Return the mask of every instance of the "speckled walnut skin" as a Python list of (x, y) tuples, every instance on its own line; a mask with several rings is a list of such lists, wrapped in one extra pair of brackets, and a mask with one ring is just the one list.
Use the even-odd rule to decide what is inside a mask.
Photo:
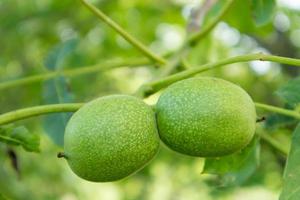
[(65, 155), (72, 170), (80, 177), (90, 181), (101, 182), (115, 181), (127, 177), (145, 166), (156, 154), (159, 148), (159, 138), (155, 119), (155, 115), (152, 109), (141, 100), (132, 96), (122, 95), (113, 95), (105, 97), (99, 98), (88, 103), (78, 110), (72, 117), (67, 125), (65, 133)]
[(255, 106), (251, 98), (243, 89), (236, 85), (224, 80), (215, 78), (204, 77), (200, 78), (192, 78), (180, 81), (170, 86), (163, 92), (158, 101), (156, 107), (158, 128), (161, 139), (167, 146), (176, 151), (187, 155), (203, 157), (215, 157), (227, 155), (235, 152), (245, 147), (251, 140), (255, 132), (256, 116)]

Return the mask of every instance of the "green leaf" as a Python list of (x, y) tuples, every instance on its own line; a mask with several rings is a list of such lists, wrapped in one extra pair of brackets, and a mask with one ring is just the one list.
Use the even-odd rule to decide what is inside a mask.
[(220, 181), (222, 186), (226, 186), (239, 185), (246, 181), (255, 171), (259, 163), (259, 152), (260, 148), (259, 141), (257, 137), (255, 137), (248, 146), (239, 152), (235, 153), (231, 155), (218, 158), (206, 158), (204, 168), (202, 173), (206, 173), (219, 175)]
[(293, 125), (297, 123), (298, 121), (298, 120), (292, 117), (284, 116), (286, 115), (275, 114), (271, 114), (266, 117), (266, 119), (265, 124), (266, 128), (271, 128), (271, 129), (280, 127), (284, 127), (288, 125)]
[[(45, 104), (49, 104), (64, 103), (73, 102), (73, 95), (70, 90), (68, 83), (65, 77), (59, 76), (53, 79), (45, 81), (43, 85), (43, 98)], [(63, 147), (63, 143), (64, 133), (65, 127), (68, 121), (71, 116), (71, 113), (60, 113), (58, 114), (50, 114), (45, 117), (44, 120), (43, 126), (47, 134), (54, 142), (56, 144)], [(77, 42), (76, 40), (69, 40), (55, 47), (49, 54), (45, 61), (46, 67), (51, 70), (60, 70), (60, 69), (65, 58), (68, 55), (75, 49)]]
[(6, 126), (4, 127), (0, 127), (0, 141), (10, 145), (21, 145), (26, 151), (33, 152), (39, 152), (40, 139), (38, 135), (32, 134), (23, 126), (16, 127), (10, 126)]
[(280, 196), (280, 200), (299, 200), (300, 198), (300, 184), (299, 186), (300, 178), (300, 148), (300, 122), (293, 133), (291, 149), (290, 150), (284, 172), (283, 179), (283, 187), (282, 192)]
[[(44, 102), (47, 104), (72, 102), (74, 98), (72, 94), (69, 90), (67, 80), (63, 77), (57, 77), (57, 78), (50, 80), (46, 81), (44, 84), (44, 88), (43, 92)], [(46, 132), (55, 143), (56, 144), (60, 146), (63, 146), (64, 133), (65, 127), (67, 123), (71, 116), (71, 113), (60, 113), (56, 114), (50, 114), (45, 117), (44, 120), (43, 126), (46, 131)]]
[(53, 48), (45, 59), (44, 64), (47, 68), (48, 69), (54, 71), (62, 67), (63, 62), (66, 56), (70, 54), (74, 50), (76, 46), (78, 41), (76, 39), (72, 39), (65, 42), (56, 46)]
[[(299, 77), (289, 81), (285, 84), (280, 87), (275, 93), (278, 96), (283, 99), (286, 104), (285, 103), (285, 108), (288, 109), (295, 110), (299, 109), (300, 103), (300, 77)], [(272, 114), (268, 116), (265, 124), (267, 128), (276, 128), (286, 126), (294, 125), (298, 122), (296, 119), (278, 114)]]
[[(297, 110), (298, 106), (300, 106), (299, 101), (300, 103), (300, 97), (298, 93), (299, 93), (300, 89), (300, 78), (298, 78), (288, 82), (288, 83), (280, 87), (275, 93), (277, 95), (282, 98), (285, 102), (286, 103), (284, 107), (285, 109), (296, 110)], [(296, 125), (298, 122), (298, 120), (292, 117), (287, 116), (276, 113), (267, 116), (265, 124), (266, 128), (275, 128), (288, 126), (292, 125)]]
[[(251, 0), (247, 0), (243, 1), (235, 0), (230, 9), (226, 14), (224, 17), (224, 21), (225, 21), (231, 26), (235, 28), (239, 31), (243, 33), (249, 33), (261, 36), (262, 35), (266, 35), (272, 32), (274, 28), (271, 23), (266, 24), (258, 29), (253, 19), (252, 12), (252, 4)], [(218, 1), (218, 3), (224, 2), (226, 1)]]
[(298, 77), (289, 81), (284, 85), (279, 88), (275, 93), (280, 97), (287, 103), (293, 107), (294, 108), (298, 106), (300, 102), (300, 77)]
[(263, 26), (270, 22), (271, 21), (274, 14), (276, 4), (275, 0), (252, 0), (252, 15), (254, 18), (255, 23), (257, 27)]

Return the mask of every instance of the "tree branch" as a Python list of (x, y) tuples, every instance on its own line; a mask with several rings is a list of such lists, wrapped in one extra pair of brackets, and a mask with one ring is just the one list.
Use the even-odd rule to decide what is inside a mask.
[[(284, 57), (262, 54), (261, 52), (256, 54), (251, 54), (239, 56), (234, 57), (222, 60), (214, 63), (210, 63), (197, 68), (189, 69), (179, 73), (166, 77), (162, 79), (151, 82), (140, 87), (136, 94), (141, 97), (145, 97), (156, 92), (161, 89), (175, 82), (192, 76), (198, 73), (218, 67), (225, 65), (239, 62), (243, 62), (255, 60), (266, 61), (271, 61), (285, 64), (294, 65), (300, 67), (300, 59), (296, 59)], [(79, 109), (83, 104), (79, 103), (77, 104), (55, 104), (49, 105), (39, 106), (28, 108), (23, 109), (10, 112), (0, 115), (0, 125), (9, 123), (26, 118), (43, 114), (58, 112), (73, 112)], [(259, 103), (255, 103), (256, 107), (267, 110), (273, 112), (280, 113), (280, 114), (300, 119), (300, 113), (294, 111), (276, 107)]]
[(205, 16), (208, 12), (217, 2), (216, 0), (205, 0), (203, 4), (196, 8), (192, 10), (190, 17), (189, 22), (187, 26), (187, 30), (188, 32), (192, 32), (199, 31), (204, 20)]
[(26, 108), (13, 111), (0, 115), (0, 125), (8, 124), (9, 123), (20, 120), (28, 118), (35, 116), (52, 113), (67, 112), (74, 112), (78, 110), (83, 104), (84, 103), (67, 103), (65, 104), (52, 104), (39, 106), (31, 107)]
[(255, 106), (258, 108), (263, 109), (268, 111), (273, 112), (287, 116), (295, 118), (300, 120), (300, 113), (299, 113), (295, 111), (281, 108), (272, 106), (265, 104), (259, 103), (255, 103)]
[[(70, 112), (75, 112), (81, 107), (85, 104), (83, 103), (67, 103), (63, 104), (53, 104), (30, 107), (13, 111), (5, 113), (1, 115), (0, 116), (0, 125), (4, 125), (10, 123), (24, 119), (32, 117), (51, 113)], [(255, 106), (258, 108), (288, 116), (293, 117), (300, 120), (300, 115), (298, 112), (281, 108), (269, 105), (259, 103), (255, 103)]]
[(3, 82), (0, 82), (0, 91), (6, 89), (10, 88), (29, 84), (43, 81), (51, 79), (56, 77), (62, 75), (66, 77), (73, 77), (81, 75), (87, 74), (104, 71), (117, 68), (124, 67), (140, 67), (138, 66), (149, 64), (149, 61), (145, 59), (132, 59), (131, 61), (111, 62), (103, 63), (90, 66), (82, 67), (75, 69), (71, 69), (60, 71), (44, 73), (43, 74), (35, 75), (14, 80), (7, 81)]
[(173, 75), (168, 76), (145, 84), (140, 87), (135, 94), (136, 95), (143, 98), (155, 93), (161, 89), (164, 88), (173, 83), (190, 77), (202, 72), (210, 70), (219, 67), (234, 63), (242, 62), (255, 61), (253, 60), (266, 61), (270, 61), (285, 64), (293, 65), (299, 67), (300, 67), (300, 59), (296, 59), (278, 56), (264, 54), (262, 53), (257, 53), (255, 54), (248, 54), (234, 57), (225, 59), (217, 62), (211, 63), (206, 64), (199, 67), (195, 67), (191, 69), (186, 70)]
[(263, 140), (267, 143), (271, 145), (274, 148), (280, 152), (284, 155), (287, 156), (289, 152), (289, 149), (282, 145), (280, 142), (273, 138), (269, 135), (265, 133), (257, 133), (261, 138)]
[(222, 9), (216, 17), (201, 31), (192, 35), (188, 40), (188, 43), (192, 46), (193, 46), (198, 42), (215, 27), (218, 23), (223, 17), (230, 8), (234, 1), (235, 0), (228, 0)]
[(218, 23), (223, 17), (230, 7), (234, 1), (235, 0), (228, 0), (225, 5), (217, 16), (204, 28), (199, 32), (195, 33), (189, 38), (187, 40), (183, 46), (172, 56), (171, 61), (167, 64), (165, 68), (162, 72), (160, 77), (163, 77), (168, 75), (172, 73), (180, 64), (181, 58), (182, 58), (187, 55), (190, 50), (190, 46), (194, 46), (195, 45), (209, 33)]
[(102, 11), (91, 4), (84, 0), (80, 0), (82, 4), (86, 7), (101, 20), (113, 29), (119, 34), (127, 41), (135, 47), (142, 53), (147, 57), (153, 61), (154, 61), (160, 64), (166, 64), (167, 62), (165, 59), (159, 56), (154, 53), (138, 40), (134, 37), (132, 36), (118, 24), (102, 12)]

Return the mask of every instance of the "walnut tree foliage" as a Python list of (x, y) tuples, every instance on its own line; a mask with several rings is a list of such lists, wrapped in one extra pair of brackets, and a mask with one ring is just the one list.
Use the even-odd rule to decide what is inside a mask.
[[(41, 1), (1, 0), (0, 5), (0, 162), (0, 199), (212, 199), (236, 199), (253, 195), (255, 199), (270, 199), (295, 200), (300, 199), (300, 173), (299, 169), (300, 155), (300, 123), (300, 65), (299, 16), (299, 4), (286, 0), (233, 0), (223, 1), (201, 0), (197, 1), (173, 0), (115, 0), (71, 1), (47, 0)], [(257, 107), (258, 117), (266, 119), (257, 124), (256, 135), (249, 145), (240, 151), (227, 156), (214, 158), (196, 158), (180, 155), (171, 151), (163, 145), (160, 151), (151, 164), (138, 173), (123, 181), (109, 184), (90, 184), (74, 176), (66, 166), (56, 158), (56, 153), (62, 149), (65, 126), (73, 112), (53, 113), (26, 119), (1, 124), (4, 115), (8, 112), (40, 105), (67, 104), (90, 101), (96, 97), (119, 93), (143, 96), (148, 104), (155, 104), (161, 90), (170, 83), (189, 76), (212, 76), (228, 80), (239, 85), (248, 92), (255, 102), (260, 102), (277, 107)], [(99, 9), (115, 22), (131, 37), (144, 46), (145, 50), (101, 19), (82, 2), (87, 2)]]

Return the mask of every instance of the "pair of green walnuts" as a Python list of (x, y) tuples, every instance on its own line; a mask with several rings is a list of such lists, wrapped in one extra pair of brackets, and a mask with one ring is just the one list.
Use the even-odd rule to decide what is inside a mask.
[(186, 155), (204, 157), (218, 157), (233, 153), (245, 147), (251, 140), (255, 132), (256, 114), (254, 103), (248, 94), (238, 86), (224, 80), (215, 78), (190, 78), (176, 83), (170, 86), (162, 93), (154, 109), (146, 104), (142, 100), (132, 96), (122, 95), (113, 95), (99, 98), (86, 104), (75, 113), (67, 124), (65, 134), (64, 155), (73, 171), (80, 177), (89, 181), (100, 182), (116, 181), (124, 178), (139, 170), (152, 160), (157, 153), (160, 145), (160, 139), (171, 149)]

